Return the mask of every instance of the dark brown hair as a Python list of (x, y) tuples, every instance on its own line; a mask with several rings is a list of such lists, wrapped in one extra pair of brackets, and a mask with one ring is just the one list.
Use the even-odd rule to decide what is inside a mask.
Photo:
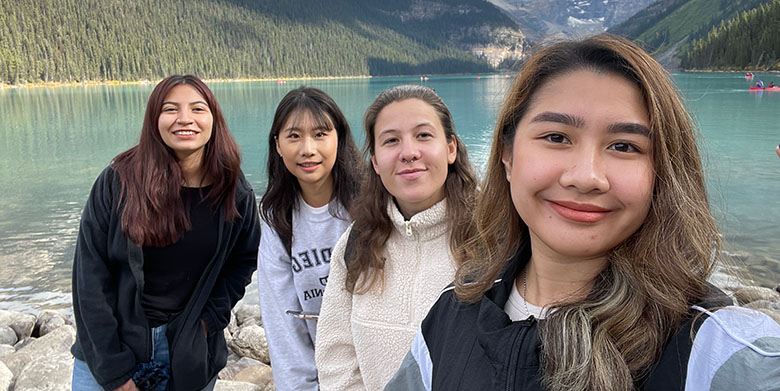
[[(472, 166), (468, 158), (466, 147), (457, 135), (450, 111), (433, 89), (417, 85), (403, 85), (391, 88), (381, 93), (367, 109), (364, 118), (364, 124), (366, 135), (366, 143), (363, 151), (364, 159), (375, 154), (374, 128), (379, 114), (389, 104), (410, 99), (417, 99), (431, 106), (436, 111), (448, 142), (457, 142), (457, 155), (454, 163), (448, 165), (448, 171), (444, 186), (444, 192), (447, 202), (446, 217), (450, 238), (450, 248), (457, 264), (459, 258), (458, 247), (472, 232), (471, 215), (474, 206), (476, 191), (476, 181)], [(356, 203), (355, 222), (352, 229), (358, 232), (354, 254), (348, 265), (346, 289), (353, 294), (365, 293), (378, 281), (382, 281), (384, 262), (381, 254), (392, 230), (392, 223), (387, 213), (387, 205), (391, 196), (385, 188), (378, 174), (371, 171), (363, 183)]]
[(536, 93), (554, 78), (579, 70), (619, 75), (632, 82), (641, 93), (649, 118), (655, 179), (650, 209), (642, 226), (608, 255), (609, 263), (595, 279), (593, 287), (586, 298), (575, 302), (558, 303), (540, 326), (544, 387), (553, 390), (632, 390), (634, 384), (658, 358), (662, 347), (688, 314), (690, 303), (702, 298), (709, 291), (706, 282), (712, 267), (712, 255), (720, 246), (717, 226), (710, 211), (693, 123), (666, 72), (649, 54), (627, 40), (606, 33), (579, 41), (569, 41), (552, 44), (533, 55), (522, 67), (506, 98), (495, 128), (486, 174), (475, 212), (476, 235), (464, 247), (466, 259), (457, 273), (455, 291), (460, 301), (475, 302), (491, 287), (508, 260), (513, 259), (529, 230), (520, 218), (513, 204), (502, 158), (505, 149), (511, 149), (518, 124), (526, 113)]
[(212, 186), (205, 198), (216, 209), (222, 206), (227, 220), (240, 216), (234, 203), (238, 179), (240, 175), (240, 154), (237, 144), (229, 131), (218, 103), (212, 92), (198, 77), (191, 75), (172, 75), (162, 80), (154, 89), (149, 97), (138, 145), (114, 157), (113, 166), (119, 177), (121, 184), (120, 203), (124, 203), (121, 219), (122, 232), (136, 244), (161, 247), (175, 242), (191, 227), (185, 204), (181, 196), (184, 179), (174, 151), (163, 142), (158, 127), (158, 122), (164, 99), (173, 88), (180, 85), (189, 85), (196, 89), (206, 102), (213, 116), (213, 125), (211, 138), (205, 146), (201, 164), (204, 174), (211, 182)]
[[(297, 206), (301, 190), (298, 180), (285, 166), (282, 157), (276, 153), (276, 140), (282, 128), (291, 116), (301, 117), (306, 112), (310, 113), (317, 125), (334, 129), (337, 133), (337, 152), (335, 164), (332, 169), (333, 179), (333, 192), (330, 200), (336, 200), (349, 214), (353, 206), (353, 200), (363, 172), (363, 165), (357, 148), (354, 142), (348, 121), (333, 99), (320, 89), (302, 86), (287, 93), (278, 104), (268, 137), (267, 188), (261, 199), (260, 209), (263, 219), (274, 229), (289, 252), (291, 248), (292, 238), (292, 212)], [(337, 208), (332, 204), (329, 211), (335, 217), (345, 219), (350, 216), (340, 216)]]

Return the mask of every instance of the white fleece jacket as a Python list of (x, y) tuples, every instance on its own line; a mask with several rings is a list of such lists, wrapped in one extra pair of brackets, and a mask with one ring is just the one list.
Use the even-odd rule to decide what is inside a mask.
[(440, 293), (454, 278), (455, 266), (449, 246), (449, 233), (445, 221), (446, 199), (405, 221), (392, 200), (388, 205), (388, 213), (395, 227), (384, 248), (385, 263), (383, 288), (378, 283), (366, 294), (352, 295), (345, 288), (346, 271), (344, 257), (346, 243), (351, 227), (342, 235), (333, 250), (330, 274), (323, 301), (318, 324), (315, 357), (322, 391), (381, 390), (400, 366), (422, 321)]

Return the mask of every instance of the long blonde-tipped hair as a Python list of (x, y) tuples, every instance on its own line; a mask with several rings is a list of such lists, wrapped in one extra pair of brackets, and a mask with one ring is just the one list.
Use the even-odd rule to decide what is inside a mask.
[(606, 33), (581, 40), (555, 43), (538, 51), (524, 64), (506, 97), (495, 128), (489, 160), (474, 215), (476, 234), (463, 246), (464, 262), (457, 272), (455, 292), (460, 300), (474, 303), (490, 288), (506, 263), (515, 255), (528, 231), (513, 205), (502, 159), (504, 148), (511, 149), (518, 124), (526, 113), (537, 91), (554, 78), (578, 70), (620, 75), (633, 83), (641, 92), (649, 117), (655, 180), (650, 210), (642, 226), (624, 242), (610, 252), (608, 266), (598, 275), (588, 296), (582, 301), (556, 304), (553, 311), (540, 326), (544, 386), (552, 390), (630, 390), (658, 357), (664, 344), (688, 314), (690, 303), (704, 297), (708, 291), (706, 281), (711, 271), (711, 253), (720, 247), (718, 230), (709, 207), (693, 123), (667, 73), (649, 54), (627, 40)]

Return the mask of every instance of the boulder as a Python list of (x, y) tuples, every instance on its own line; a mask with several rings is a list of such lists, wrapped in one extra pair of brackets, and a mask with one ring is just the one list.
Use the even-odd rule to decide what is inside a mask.
[(260, 308), (260, 306), (256, 304), (244, 304), (236, 309), (235, 313), (238, 326), (242, 327), (250, 325), (255, 325), (262, 326), (262, 318)]
[(266, 364), (270, 364), (270, 358), (266, 339), (264, 329), (257, 325), (250, 325), (241, 328), (233, 337), (228, 346), (237, 354), (242, 357), (249, 357), (260, 361)]
[(259, 386), (264, 391), (266, 391), (269, 384), (273, 385), (273, 376), (271, 367), (266, 365), (259, 365), (246, 368), (242, 370), (236, 375), (234, 380), (248, 382)]
[(13, 373), (0, 361), (0, 391), (9, 391), (13, 380)]
[(231, 315), (229, 323), (226, 329), (227, 330), (228, 330), (231, 335), (236, 333), (238, 331), (239, 327), (237, 323), (236, 316), (234, 312), (231, 312)]
[(760, 300), (776, 301), (780, 301), (780, 294), (772, 289), (763, 287), (746, 287), (733, 292), (740, 306), (745, 304)]
[(68, 323), (68, 322), (64, 315), (52, 310), (44, 310), (37, 317), (33, 334), (38, 337), (44, 336), (50, 332)]
[(37, 358), (25, 365), (15, 382), (14, 390), (45, 391), (67, 391), (71, 390), (72, 375), (74, 359), (70, 352), (61, 352), (42, 356)]
[[(15, 352), (16, 350), (13, 346), (9, 345), (0, 345), (0, 359), (11, 354)], [(0, 390), (2, 390), (1, 387)]]
[(0, 326), (0, 345), (13, 345), (17, 343), (18, 339), (15, 331), (11, 327), (7, 326)]
[(215, 386), (214, 391), (263, 391), (260, 387), (251, 383), (235, 381), (223, 380), (218, 380)]
[(31, 336), (35, 323), (35, 317), (32, 315), (24, 314), (19, 312), (0, 310), (0, 325), (8, 326), (15, 331), (18, 341)]
[(240, 359), (231, 362), (229, 355), (228, 363), (225, 368), (222, 369), (219, 374), (219, 379), (230, 380), (234, 380), (236, 374), (246, 368), (254, 366), (265, 365), (261, 362), (257, 360), (247, 357), (240, 357), (236, 355), (234, 356)]
[(14, 349), (17, 351), (20, 350), (32, 342), (36, 340), (36, 339), (32, 337), (28, 337), (21, 340), (14, 345)]
[(43, 337), (36, 339), (23, 348), (1, 359), (12, 372), (14, 376), (18, 376), (26, 365), (39, 358), (65, 352), (69, 354), (71, 346), (75, 340), (76, 332), (74, 327), (70, 325), (65, 325), (51, 332)]
[(758, 300), (749, 303), (744, 306), (747, 308), (754, 309), (762, 312), (766, 314), (772, 318), (776, 322), (780, 325), (780, 302), (776, 301), (762, 300)]

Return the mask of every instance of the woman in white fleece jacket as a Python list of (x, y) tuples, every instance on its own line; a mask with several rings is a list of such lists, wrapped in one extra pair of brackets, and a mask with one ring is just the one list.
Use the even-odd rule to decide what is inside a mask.
[(457, 264), (457, 246), (472, 233), (471, 217), (476, 189), (476, 181), (463, 144), (455, 133), (451, 113), (433, 89), (416, 85), (405, 85), (386, 90), (370, 105), (365, 114), (366, 146), (363, 153), (370, 158), (374, 171), (362, 185), (354, 211), (355, 222), (341, 237), (333, 250), (329, 280), (324, 297), (318, 325), (315, 356), (321, 390), (381, 390), (401, 363), (421, 322), (442, 289), (452, 281)]

